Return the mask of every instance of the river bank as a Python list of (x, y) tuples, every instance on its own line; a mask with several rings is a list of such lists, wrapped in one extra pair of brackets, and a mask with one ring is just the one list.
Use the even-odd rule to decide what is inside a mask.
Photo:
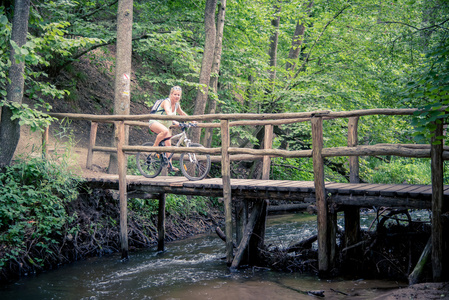
[[(81, 259), (38, 274), (31, 274), (11, 284), (0, 286), (0, 292), (3, 300), (22, 299), (169, 299), (197, 300), (202, 299), (281, 299), (285, 300), (318, 298), (309, 292), (322, 293), (326, 299), (448, 299), (448, 284), (421, 284), (408, 287), (406, 283), (398, 281), (360, 278), (346, 279), (339, 277), (322, 281), (313, 274), (297, 272), (279, 272), (264, 268), (247, 268), (230, 273), (224, 260), (225, 245), (214, 233), (210, 232), (166, 243), (167, 248), (165, 252), (158, 252), (155, 247), (132, 250), (128, 261), (120, 261), (120, 253), (113, 253)], [(314, 217), (301, 214), (269, 216), (267, 231), (267, 244), (279, 243), (281, 239), (286, 242), (299, 239), (303, 235), (313, 234)]]

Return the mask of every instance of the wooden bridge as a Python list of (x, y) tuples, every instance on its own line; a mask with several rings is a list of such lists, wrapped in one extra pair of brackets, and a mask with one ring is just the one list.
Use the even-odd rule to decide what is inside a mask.
[[(412, 115), (417, 109), (377, 109), (343, 112), (330, 112), (326, 111), (299, 113), (273, 114), (226, 114), (191, 116), (129, 115), (98, 116), (52, 113), (53, 117), (87, 120), (91, 121), (91, 135), (86, 167), (91, 167), (95, 150), (116, 153), (118, 164), (118, 175), (108, 175), (101, 178), (85, 178), (94, 186), (119, 190), (120, 197), (122, 257), (128, 257), (127, 214), (127, 197), (159, 198), (159, 246), (163, 248), (165, 205), (165, 193), (195, 195), (218, 196), (223, 198), (225, 207), (226, 253), (228, 265), (235, 268), (241, 265), (245, 251), (252, 251), (262, 245), (264, 237), (265, 219), (268, 200), (314, 201), (317, 207), (318, 245), (318, 260), (319, 272), (324, 275), (332, 269), (336, 255), (336, 214), (338, 210), (344, 211), (345, 223), (345, 233), (344, 242), (346, 246), (357, 245), (360, 237), (360, 207), (386, 207), (432, 209), (432, 261), (434, 280), (440, 280), (443, 275), (443, 265), (447, 265), (449, 259), (444, 256), (446, 250), (443, 231), (444, 214), (449, 210), (449, 188), (443, 185), (443, 161), (449, 158), (449, 151), (442, 143), (429, 145), (401, 144), (357, 145), (357, 128), (360, 117), (372, 115)], [(221, 163), (222, 175), (219, 179), (213, 178), (194, 182), (178, 177), (159, 177), (152, 179), (126, 175), (126, 153), (131, 154), (137, 151), (195, 152), (213, 155), (213, 160)], [(220, 120), (220, 123), (200, 123), (199, 127), (221, 129), (221, 148), (199, 148), (191, 149), (172, 147), (146, 147), (125, 145), (125, 126), (147, 126), (146, 122), (139, 121), (151, 119), (186, 121), (201, 121)], [(408, 157), (431, 158), (432, 186), (361, 184), (359, 178), (358, 156), (369, 155), (394, 155)], [(312, 150), (291, 151), (272, 148), (273, 126), (310, 121), (312, 137)], [(270, 163), (273, 156), (294, 158), (309, 157), (313, 159), (314, 182), (270, 180)], [(263, 149), (233, 148), (230, 143), (230, 126), (265, 126)], [(323, 135), (323, 122), (338, 118), (348, 118), (347, 146), (324, 148)], [(350, 183), (325, 183), (324, 158), (336, 156), (349, 156)], [(230, 161), (258, 159), (263, 161), (262, 180), (230, 179)], [(115, 123), (116, 147), (99, 147), (95, 145), (97, 125), (102, 122)], [(235, 216), (237, 226), (235, 230), (238, 248), (233, 252), (232, 199), (244, 199)], [(435, 136), (443, 136), (443, 124), (436, 124)], [(253, 202), (251, 213), (248, 208), (248, 200)], [(247, 257), (258, 257), (257, 252)], [(252, 243), (257, 247), (248, 247)]]
[[(343, 207), (349, 206), (370, 208), (380, 206), (403, 209), (431, 209), (432, 187), (428, 185), (388, 184), (366, 184), (332, 183), (325, 183), (326, 192), (329, 196), (328, 203)], [(142, 176), (127, 175), (127, 198), (158, 198), (160, 194), (166, 193), (184, 195), (194, 195), (214, 197), (223, 197), (223, 183), (221, 178), (212, 178), (195, 181), (190, 181), (184, 177), (166, 176), (161, 176), (154, 178), (146, 178)], [(279, 200), (290, 202), (315, 202), (315, 189), (314, 182), (308, 181), (239, 179), (231, 179), (231, 191), (234, 199), (249, 199), (258, 200), (262, 199)], [(118, 175), (104, 174), (100, 177), (85, 177), (90, 187), (106, 189), (119, 190)], [(449, 186), (444, 186), (444, 199), (449, 201)]]

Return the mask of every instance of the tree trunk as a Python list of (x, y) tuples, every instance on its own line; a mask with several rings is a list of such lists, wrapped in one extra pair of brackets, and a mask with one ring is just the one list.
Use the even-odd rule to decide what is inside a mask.
[[(132, 45), (132, 34), (133, 12), (133, 0), (119, 0), (117, 16), (117, 41), (115, 79), (114, 110), (114, 114), (119, 115), (129, 115), (130, 109), (130, 87), (131, 67)], [(108, 174), (117, 174), (118, 168), (117, 157), (115, 153), (110, 155), (110, 159), (108, 169)], [(126, 126), (125, 139), (125, 144), (128, 145), (129, 131), (128, 126)], [(115, 128), (112, 140), (112, 147), (116, 146), (115, 136), (117, 129)]]
[(274, 32), (272, 36), (270, 38), (270, 48), (269, 52), (270, 60), (270, 65), (271, 69), (270, 74), (270, 82), (273, 88), (274, 86), (274, 82), (276, 78), (277, 55), (277, 51), (279, 34), (280, 14), (281, 8), (278, 3), (276, 6), (275, 4), (276, 13), (274, 17), (271, 22), (271, 23), (274, 28)]
[[(10, 164), (17, 146), (20, 136), (20, 130), (19, 119), (11, 120), (13, 113), (9, 107), (3, 107), (1, 112), (0, 135), (0, 139), (3, 143), (0, 143), (0, 168), (1, 168)], [(12, 103), (22, 103), (24, 88), (24, 72), (25, 62), (21, 60), (18, 64), (13, 56), (17, 53), (11, 45), (10, 56), (11, 65), (9, 71), (9, 78), (10, 80), (7, 86), (7, 102)], [(11, 40), (15, 42), (18, 47), (22, 47), (26, 42), (26, 38), (28, 30), (28, 22), (30, 6), (30, 0), (16, 0), (12, 27)]]
[[(216, 98), (218, 95), (218, 82), (222, 50), (222, 44), (224, 27), (226, 6), (226, 0), (222, 0), (219, 9), (217, 21), (216, 38), (214, 55), (214, 59), (212, 69), (211, 85)], [(213, 129), (208, 127), (205, 132), (205, 136), (203, 144), (205, 147), (210, 148), (212, 141), (212, 135)], [(215, 98), (209, 98), (209, 114), (215, 114), (216, 110), (216, 102)]]
[[(289, 70), (293, 71), (296, 65), (296, 61), (299, 57), (299, 55), (301, 51), (301, 47), (303, 43), (305, 30), (304, 22), (300, 20), (299, 19), (296, 25), (294, 36), (292, 40), (292, 45), (289, 52), (289, 57), (288, 55), (289, 60), (286, 65), (286, 70)], [(308, 5), (307, 8), (307, 14), (310, 14), (310, 9), (313, 5), (313, 0), (311, 0)]]
[[(215, 13), (217, 2), (217, 0), (207, 0), (205, 10), (205, 45), (199, 82), (200, 88), (198, 89), (194, 113), (196, 115), (202, 115), (205, 111), (211, 74), (214, 57), (216, 35), (215, 22)], [(193, 128), (191, 135), (191, 138), (194, 143), (199, 143), (201, 130), (200, 128)]]

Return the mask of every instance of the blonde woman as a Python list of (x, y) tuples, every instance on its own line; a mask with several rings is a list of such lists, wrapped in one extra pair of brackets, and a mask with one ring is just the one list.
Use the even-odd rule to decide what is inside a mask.
[[(181, 109), (180, 102), (182, 94), (182, 89), (178, 86), (173, 86), (170, 91), (169, 97), (164, 100), (154, 114), (165, 115), (176, 115), (187, 116), (187, 114)], [(169, 120), (149, 120), (149, 130), (157, 135), (153, 146), (158, 146), (161, 141), (167, 138), (171, 138), (171, 131), (169, 126), (173, 124), (177, 126), (178, 122)], [(171, 141), (172, 140), (168, 139), (164, 142), (166, 146), (171, 146)], [(179, 171), (179, 169), (172, 166), (170, 161), (170, 166), (173, 171)]]

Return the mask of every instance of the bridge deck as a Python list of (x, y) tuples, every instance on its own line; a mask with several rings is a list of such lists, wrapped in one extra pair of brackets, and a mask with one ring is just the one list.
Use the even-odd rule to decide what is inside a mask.
[[(362, 184), (332, 183), (328, 182), (326, 186), (326, 191), (330, 196), (329, 201), (342, 206), (355, 206), (364, 207), (381, 206), (426, 209), (431, 209), (431, 201), (432, 187), (427, 185), (385, 184)], [(128, 197), (143, 198), (152, 198), (161, 193), (208, 196), (219, 197), (223, 196), (222, 178), (213, 178), (196, 181), (189, 181), (185, 177), (161, 176), (154, 178), (146, 178), (142, 176), (127, 175), (127, 189)], [(309, 181), (267, 180), (243, 179), (231, 179), (232, 197), (237, 198), (262, 199), (293, 201), (314, 201), (314, 183)], [(85, 177), (86, 182), (91, 186), (118, 190), (118, 175), (105, 174), (100, 177)], [(444, 198), (449, 200), (449, 186), (444, 186)]]

